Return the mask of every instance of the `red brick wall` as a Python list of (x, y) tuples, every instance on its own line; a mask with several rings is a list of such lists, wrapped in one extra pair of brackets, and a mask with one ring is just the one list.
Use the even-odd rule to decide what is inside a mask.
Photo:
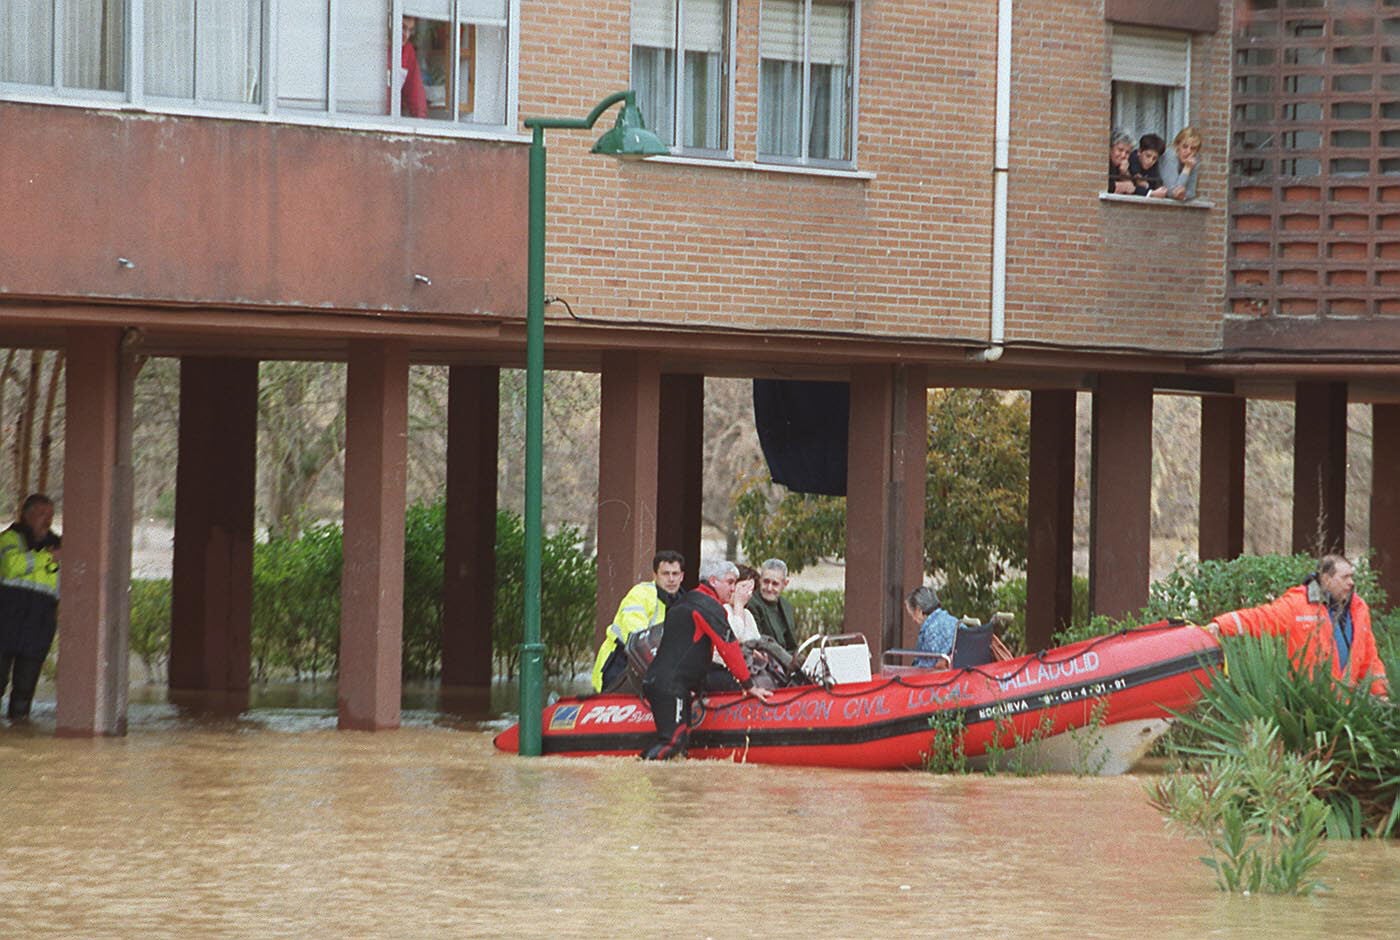
[[(906, 335), (985, 336), (990, 276), (990, 170), (995, 60), (995, 5), (979, 0), (937, 3), (866, 0), (862, 25), (858, 169), (875, 174), (873, 179), (834, 178), (743, 169), (654, 163), (622, 164), (586, 153), (595, 136), (580, 132), (550, 132), (548, 291), (566, 296), (580, 315), (674, 322), (820, 329)], [(565, 0), (542, 0), (523, 5), (521, 115), (580, 116), (607, 93), (627, 87), (629, 80), (628, 0), (602, 0), (587, 6)], [(739, 3), (734, 137), (736, 161), (753, 161), (756, 143), (758, 2)], [(569, 48), (587, 54), (561, 54), (559, 35), (570, 35)]]
[(1177, 352), (1217, 347), (1224, 313), (1224, 270), (1231, 3), (1221, 0), (1221, 32), (1193, 38), (1190, 120), (1203, 136), (1203, 170), (1197, 198), (1216, 204), (1207, 210), (1101, 201), (1111, 120), (1108, 29), (1099, 5), (1047, 0), (1032, 7), (1019, 3), (1013, 51), (1015, 94), (1013, 98), (1008, 261), (1008, 338), (1073, 344), (1139, 346)]
[[(863, 4), (857, 168), (874, 179), (827, 178), (735, 168), (656, 163), (622, 164), (586, 153), (597, 133), (550, 131), (548, 292), (564, 295), (581, 316), (687, 324), (742, 324), (775, 328), (808, 328), (927, 338), (985, 338), (989, 306), (996, 4), (987, 0), (868, 0)], [(1172, 350), (1212, 347), (1218, 343), (1223, 301), (1224, 211), (1149, 208), (1099, 202), (1109, 120), (1108, 30), (1101, 5), (1049, 0), (1016, 5), (1007, 332), (1010, 339), (1152, 346)], [(523, 5), (520, 115), (582, 116), (600, 98), (629, 84), (629, 0), (543, 0)], [(1200, 195), (1223, 207), (1229, 56), (1228, 33), (1196, 39), (1191, 114), (1205, 135), (1206, 170)], [(736, 161), (753, 161), (756, 139), (758, 2), (741, 0), (738, 17), (734, 138)], [(1144, 226), (1157, 229), (1150, 244), (1139, 241)]]

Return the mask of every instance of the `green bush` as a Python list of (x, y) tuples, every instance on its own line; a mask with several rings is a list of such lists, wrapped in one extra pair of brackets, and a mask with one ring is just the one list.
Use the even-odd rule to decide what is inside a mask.
[(405, 520), (404, 570), (404, 607), (402, 637), (402, 674), (405, 679), (437, 677), (441, 669), (441, 640), (444, 610), (443, 597), (445, 538), (445, 501), (439, 500), (429, 505), (415, 504), (407, 508)]
[(1284, 642), (1275, 637), (1222, 637), (1229, 671), (1216, 672), (1195, 711), (1180, 718), (1178, 725), (1192, 733), (1176, 748), (1185, 758), (1205, 763), (1235, 751), (1241, 744), (1241, 729), (1258, 720), (1276, 725), (1279, 744), (1288, 754), (1308, 759), (1320, 754), (1330, 758), (1326, 780), (1313, 790), (1328, 804), (1327, 830), (1333, 837), (1400, 836), (1400, 708), (1336, 680), (1325, 670), (1300, 669), (1290, 660)]
[[(593, 659), (597, 580), (596, 558), (585, 555), (579, 547), (581, 540), (578, 530), (568, 525), (542, 540), (541, 634), (545, 649), (545, 673), (550, 676), (568, 676)], [(513, 677), (519, 668), (519, 647), (523, 640), (524, 534), (521, 516), (501, 511), (497, 518), (496, 557), (496, 607), (493, 628), (493, 645), (498, 674)]]
[[(1179, 559), (1173, 571), (1149, 587), (1149, 603), (1143, 614), (1146, 621), (1174, 617), (1202, 624), (1225, 612), (1263, 604), (1300, 582), (1315, 569), (1316, 559), (1307, 554), (1244, 556), (1229, 560), (1194, 561), (1186, 558)], [(1356, 591), (1374, 608), (1384, 608), (1386, 599), (1366, 556), (1357, 559), (1355, 573)]]
[[(1138, 614), (1121, 619), (1088, 614), (1087, 581), (1076, 577), (1073, 623), (1055, 634), (1054, 645), (1061, 645), (1146, 623), (1174, 618), (1202, 624), (1225, 612), (1266, 603), (1300, 582), (1315, 569), (1316, 559), (1307, 554), (1244, 556), (1230, 560), (1197, 561), (1183, 557), (1167, 576), (1150, 584), (1148, 605)], [(1366, 556), (1356, 559), (1355, 579), (1356, 590), (1376, 612), (1383, 608), (1387, 599)], [(1373, 621), (1382, 658), (1389, 662), (1400, 632), (1400, 616), (1390, 612), (1374, 613)], [(1017, 582), (1008, 582), (1008, 597), (1014, 599), (1011, 586)], [(1024, 604), (1024, 584), (1018, 588)]]
[(1239, 893), (1310, 894), (1322, 885), (1309, 877), (1326, 856), (1321, 846), (1330, 809), (1315, 793), (1334, 773), (1333, 763), (1315, 751), (1305, 754), (1286, 751), (1273, 717), (1259, 716), (1249, 719), (1230, 740), (1211, 741), (1211, 757), (1192, 772), (1167, 775), (1150, 788), (1154, 804), (1176, 822), (1208, 841), (1212, 855), (1201, 860), (1215, 872), (1220, 890)]
[(148, 681), (154, 681), (160, 668), (168, 660), (170, 641), (171, 607), (171, 583), (169, 579), (132, 579), (129, 590), (130, 612), (129, 644), (131, 652), (141, 659)]
[[(1014, 618), (1011, 624), (998, 634), (1012, 651), (1025, 651), (1025, 629), (1027, 602), (1026, 587), (1027, 579), (1023, 576), (1008, 580), (997, 587), (994, 593), (994, 610), (987, 614), (1002, 611), (1012, 613)], [(1070, 627), (1076, 624), (1088, 624), (1090, 620), (1088, 600), (1088, 579), (1075, 575), (1072, 579), (1072, 615)]]
[(274, 537), (254, 545), (252, 634), (251, 641), (254, 676), (260, 681), (275, 673), (289, 671), (298, 679), (333, 674), (337, 668), (341, 600), (342, 532), (338, 524), (324, 524), (306, 530), (298, 538)]
[[(337, 524), (310, 528), (299, 539), (273, 539), (255, 548), (253, 649), (256, 675), (263, 679), (270, 668), (291, 671), (297, 678), (334, 672), (338, 657), (342, 555), (341, 530)], [(440, 673), (443, 612), (442, 590), (446, 506), (440, 501), (430, 505), (416, 504), (407, 509), (405, 519), (403, 648), (402, 673), (405, 679), (432, 678)], [(581, 551), (578, 531), (569, 526), (543, 540), (541, 633), (546, 647), (545, 669), (548, 675), (571, 675), (591, 653), (596, 587), (596, 562)], [(496, 662), (501, 672), (512, 676), (517, 668), (523, 621), (523, 528), (520, 516), (507, 512), (497, 513), (496, 610), (493, 632)]]
[(798, 635), (796, 639), (800, 642), (809, 636), (818, 634), (831, 635), (842, 633), (843, 628), (845, 596), (844, 591), (835, 589), (814, 591), (810, 590), (791, 589), (784, 592), (784, 596), (793, 606)]

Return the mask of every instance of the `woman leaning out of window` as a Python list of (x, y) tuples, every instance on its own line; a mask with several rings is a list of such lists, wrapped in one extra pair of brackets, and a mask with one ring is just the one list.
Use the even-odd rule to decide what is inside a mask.
[(1162, 178), (1168, 198), (1184, 201), (1195, 199), (1202, 140), (1198, 132), (1188, 126), (1179, 131), (1173, 140), (1172, 146), (1162, 160)]

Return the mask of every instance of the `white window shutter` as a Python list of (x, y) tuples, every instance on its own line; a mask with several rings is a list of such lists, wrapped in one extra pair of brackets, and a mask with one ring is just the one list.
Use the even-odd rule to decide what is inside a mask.
[(710, 53), (722, 53), (724, 49), (725, 22), (727, 18), (728, 5), (726, 0), (684, 0), (684, 48), (688, 51)]
[(1112, 39), (1112, 80), (1155, 85), (1183, 87), (1189, 83), (1189, 35), (1115, 27)]
[(762, 0), (760, 20), (760, 56), (764, 59), (801, 62), (803, 53), (803, 4), (797, 0)]
[(402, 7), (402, 14), (428, 20), (445, 21), (451, 19), (451, 0), (404, 0)]
[(631, 40), (633, 45), (660, 48), (674, 48), (676, 36), (676, 0), (632, 0), (631, 13)]
[(490, 22), (505, 25), (508, 19), (508, 0), (458, 0), (458, 20), (474, 22)]
[(815, 3), (812, 4), (810, 56), (813, 64), (843, 66), (849, 63), (850, 25), (852, 10), (848, 4)]

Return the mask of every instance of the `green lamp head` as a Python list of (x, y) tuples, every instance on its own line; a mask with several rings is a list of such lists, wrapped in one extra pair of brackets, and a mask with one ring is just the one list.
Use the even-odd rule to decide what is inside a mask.
[(650, 156), (669, 154), (669, 148), (652, 132), (645, 128), (640, 108), (628, 100), (623, 106), (613, 127), (604, 133), (591, 148), (592, 153), (610, 155), (626, 159), (639, 159)]

